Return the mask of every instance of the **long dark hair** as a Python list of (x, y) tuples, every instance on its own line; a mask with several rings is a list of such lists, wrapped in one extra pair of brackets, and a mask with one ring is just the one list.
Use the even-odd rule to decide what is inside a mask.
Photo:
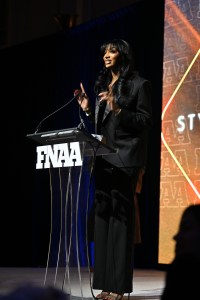
[[(122, 86), (124, 81), (134, 73), (134, 54), (132, 49), (130, 45), (125, 40), (121, 39), (113, 39), (113, 40), (106, 42), (100, 46), (100, 52), (102, 58), (106, 50), (109, 46), (114, 47), (116, 48), (120, 55), (120, 60), (118, 65), (119, 77), (116, 84), (120, 87), (121, 86)], [(96, 95), (101, 91), (106, 90), (107, 90), (108, 86), (112, 79), (111, 70), (110, 70), (104, 66), (103, 66), (102, 70), (100, 70), (99, 76), (98, 76), (94, 86), (94, 91)], [(114, 90), (113, 91), (115, 94)]]

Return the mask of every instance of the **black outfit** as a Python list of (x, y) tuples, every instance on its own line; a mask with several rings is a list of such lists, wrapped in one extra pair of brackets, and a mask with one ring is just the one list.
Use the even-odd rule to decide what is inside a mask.
[[(95, 168), (96, 187), (95, 200), (95, 226), (94, 230), (95, 252), (93, 284), (93, 289), (116, 292), (120, 294), (124, 293), (128, 293), (132, 291), (133, 262), (134, 250), (134, 228), (135, 224), (134, 197), (136, 185), (140, 168), (146, 164), (147, 142), (149, 128), (152, 124), (151, 99), (151, 85), (149, 81), (141, 77), (136, 73), (128, 77), (120, 89), (120, 94), (116, 91), (116, 101), (121, 110), (116, 116), (113, 111), (109, 111), (105, 104), (100, 106), (96, 105), (96, 132), (104, 136), (107, 145), (113, 148), (117, 149), (117, 153), (106, 155), (101, 157), (97, 157)], [(113, 86), (113, 91), (119, 89), (118, 84), (118, 80)]]

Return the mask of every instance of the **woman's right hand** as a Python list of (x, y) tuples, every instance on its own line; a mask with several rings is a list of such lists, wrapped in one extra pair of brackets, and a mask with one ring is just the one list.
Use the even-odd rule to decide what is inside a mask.
[(89, 99), (86, 93), (83, 85), (81, 81), (80, 85), (81, 91), (81, 95), (77, 97), (78, 102), (81, 107), (83, 111), (88, 111), (90, 108), (89, 103)]

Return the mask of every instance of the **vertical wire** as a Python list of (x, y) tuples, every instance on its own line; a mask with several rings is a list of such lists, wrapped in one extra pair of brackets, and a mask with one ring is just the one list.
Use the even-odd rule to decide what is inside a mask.
[[(69, 262), (71, 249), (72, 241), (72, 225), (73, 227), (72, 220), (72, 192), (71, 175), (71, 166), (69, 169), (68, 176), (67, 189), (66, 193), (65, 212), (65, 247), (66, 251), (65, 252), (65, 256), (66, 264), (64, 277), (62, 287), (62, 291), (66, 283), (66, 277), (68, 277), (69, 289), (69, 294), (71, 294), (71, 284), (69, 268)], [(66, 233), (67, 227), (67, 209), (68, 205), (69, 197), (71, 198), (71, 206), (70, 223), (69, 242), (69, 249), (68, 251), (67, 238), (67, 231)]]
[(52, 213), (53, 209), (52, 208), (52, 183), (51, 170), (49, 169), (50, 186), (50, 195), (51, 193), (50, 202), (50, 230), (49, 245), (48, 250), (47, 261), (45, 271), (44, 283), (43, 283), (45, 287), (46, 283), (47, 276), (49, 263), (50, 253), (51, 248), (52, 232), (52, 226), (53, 228), (52, 224), (53, 222)]
[(56, 283), (57, 275), (58, 271), (58, 267), (60, 256), (61, 243), (62, 237), (62, 189), (61, 180), (60, 169), (59, 167), (59, 171), (60, 187), (60, 196), (61, 194), (60, 201), (60, 206), (61, 204), (60, 213), (60, 232), (59, 245), (58, 252), (57, 261), (55, 273), (54, 282), (54, 286)]

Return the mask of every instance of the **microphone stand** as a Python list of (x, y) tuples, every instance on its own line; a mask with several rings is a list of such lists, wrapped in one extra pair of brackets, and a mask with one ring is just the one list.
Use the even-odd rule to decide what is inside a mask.
[(61, 107), (59, 108), (55, 111), (50, 114), (41, 120), (39, 124), (37, 126), (35, 132), (35, 134), (39, 132), (40, 129), (43, 122), (50, 117), (62, 109), (67, 106), (74, 100), (78, 97), (78, 94), (77, 94), (65, 104)]
[(81, 109), (79, 105), (79, 115), (80, 123), (77, 128), (81, 130), (83, 130), (88, 131), (86, 127), (85, 123), (81, 115)]

